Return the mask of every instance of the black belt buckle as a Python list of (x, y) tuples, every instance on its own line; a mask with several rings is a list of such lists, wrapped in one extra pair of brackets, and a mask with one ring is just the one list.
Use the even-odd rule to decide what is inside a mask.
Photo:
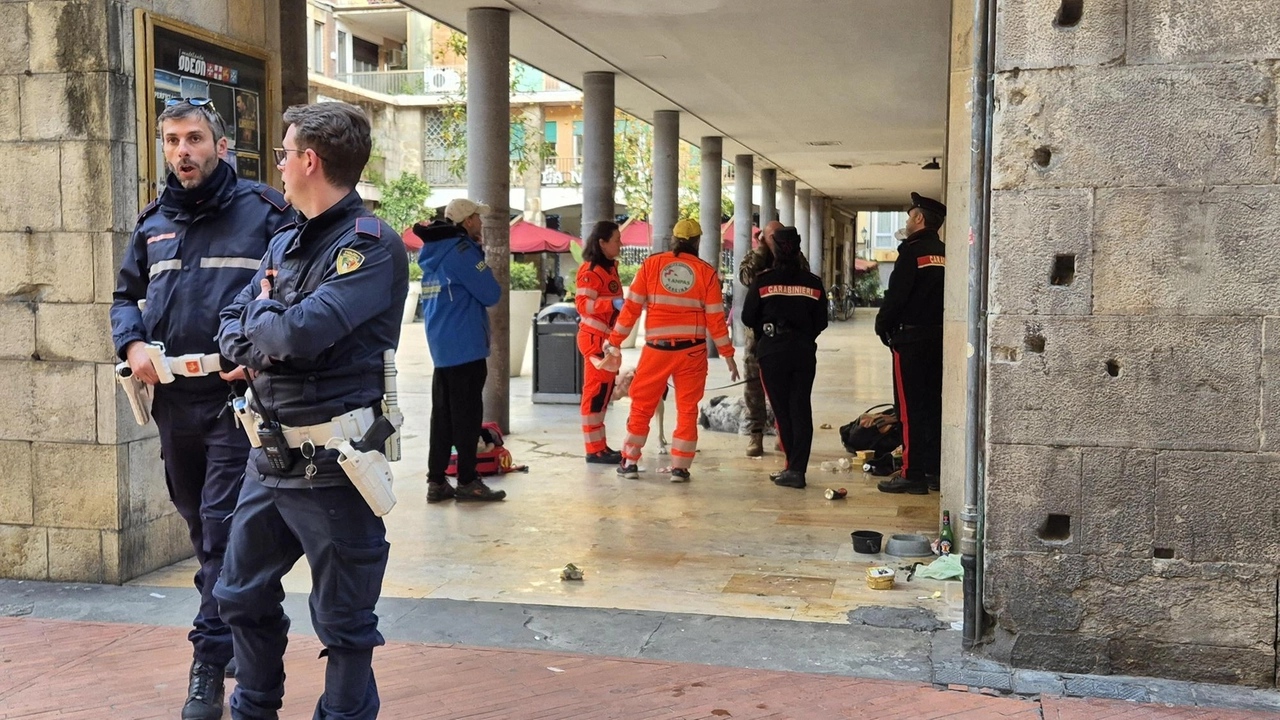
[(256, 430), (261, 447), (264, 451), (272, 469), (285, 474), (291, 470), (295, 462), (281, 427), (277, 422), (263, 421)]

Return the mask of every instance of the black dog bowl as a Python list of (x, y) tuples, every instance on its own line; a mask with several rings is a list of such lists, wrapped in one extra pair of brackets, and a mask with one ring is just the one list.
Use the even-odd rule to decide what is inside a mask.
[(881, 550), (881, 545), (883, 537), (882, 533), (864, 530), (859, 530), (851, 533), (853, 545), (855, 552), (865, 554), (878, 554)]

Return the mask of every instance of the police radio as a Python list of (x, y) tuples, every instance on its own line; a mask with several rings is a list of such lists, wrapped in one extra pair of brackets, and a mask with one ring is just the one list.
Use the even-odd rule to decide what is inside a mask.
[(295, 462), (282, 428), (275, 413), (268, 411), (251, 379), (246, 373), (246, 379), (252, 391), (252, 400), (257, 405), (260, 416), (260, 420), (255, 429), (258, 445), (264, 452), (272, 469), (280, 473), (288, 473), (293, 467)]

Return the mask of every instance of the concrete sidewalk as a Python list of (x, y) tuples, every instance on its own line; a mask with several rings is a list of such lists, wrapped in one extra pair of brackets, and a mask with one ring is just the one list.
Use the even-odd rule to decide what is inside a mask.
[[(1235, 720), (1276, 717), (1270, 713), (1156, 705), (1111, 700), (1052, 698), (1033, 700), (999, 696), (959, 686), (942, 689), (927, 684), (731, 668), (637, 659), (620, 659), (549, 652), (482, 649), (451, 645), (392, 642), (374, 655), (385, 719), (469, 718), (551, 719), (556, 718), (774, 718), (959, 719), (1012, 718), (1065, 720), (1161, 718)], [(117, 623), (91, 623), (29, 618), (0, 618), (0, 720), (127, 718), (133, 720), (176, 717), (185, 697), (185, 674), (190, 652), (184, 629)], [(282, 718), (309, 718), (323, 681), (323, 662), (315, 660), (321, 645), (311, 636), (294, 636), (286, 657), (288, 688)]]

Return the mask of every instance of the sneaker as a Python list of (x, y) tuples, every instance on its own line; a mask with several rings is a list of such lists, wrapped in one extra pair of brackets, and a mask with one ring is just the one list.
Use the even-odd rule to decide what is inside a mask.
[(774, 484), (779, 486), (801, 489), (806, 488), (806, 481), (805, 474), (798, 471), (787, 470), (778, 474), (773, 480)]
[(619, 477), (627, 479), (639, 479), (639, 469), (636, 464), (623, 460), (618, 467), (616, 471)]
[(936, 474), (925, 473), (924, 475), (927, 487), (931, 491), (936, 492), (940, 492), (940, 476)]
[(455, 498), (456, 493), (454, 487), (447, 481), (437, 482), (428, 481), (427, 503), (432, 504)]
[(502, 490), (493, 490), (486, 486), (479, 478), (470, 483), (458, 485), (455, 492), (457, 502), (465, 502), (472, 501), (483, 502), (502, 501), (506, 496), (506, 492)]
[(193, 660), (190, 671), (189, 694), (181, 713), (182, 720), (219, 720), (223, 713), (224, 677), (224, 667)]
[(622, 460), (622, 456), (620, 452), (615, 450), (607, 449), (605, 450), (592, 453), (586, 455), (586, 462), (589, 464), (597, 464), (618, 465)]
[(894, 472), (887, 480), (879, 482), (877, 487), (880, 492), (898, 494), (904, 493), (916, 495), (927, 495), (929, 491), (926, 483), (922, 481), (910, 480), (902, 476), (900, 472)]
[(753, 433), (750, 438), (746, 451), (746, 457), (760, 457), (764, 455), (763, 442), (763, 435), (759, 433)]
[(691, 477), (689, 469), (676, 468), (672, 468), (670, 472), (670, 482), (675, 483), (686, 483), (690, 481)]

